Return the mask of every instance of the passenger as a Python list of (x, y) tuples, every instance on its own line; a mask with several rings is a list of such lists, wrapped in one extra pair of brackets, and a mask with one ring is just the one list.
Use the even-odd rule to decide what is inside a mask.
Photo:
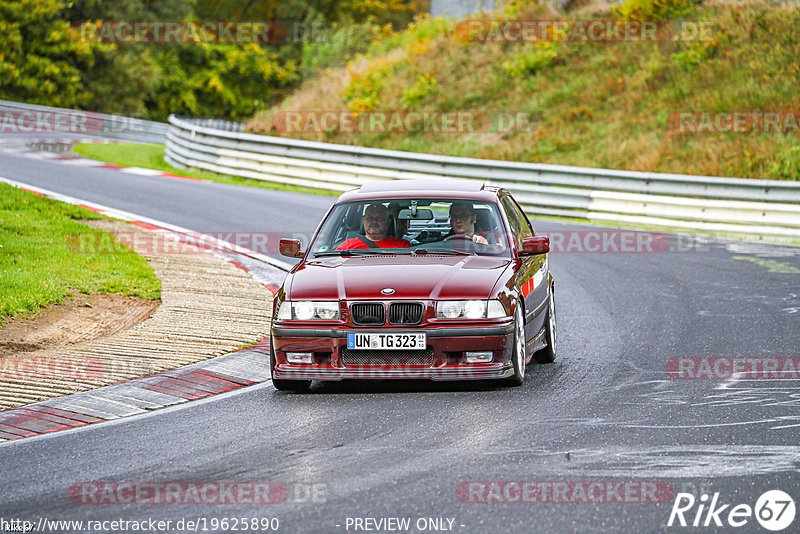
[(347, 250), (377, 248), (407, 248), (411, 246), (408, 240), (387, 236), (390, 224), (390, 216), (388, 208), (380, 203), (372, 203), (366, 209), (363, 218), (363, 223), (365, 236), (360, 236), (347, 239), (338, 246), (335, 250)]
[(477, 221), (477, 215), (473, 207), (471, 202), (463, 201), (455, 201), (450, 207), (450, 220), (452, 231), (452, 235), (463, 235), (475, 243), (484, 244), (488, 244), (487, 238), (475, 232), (475, 225)]

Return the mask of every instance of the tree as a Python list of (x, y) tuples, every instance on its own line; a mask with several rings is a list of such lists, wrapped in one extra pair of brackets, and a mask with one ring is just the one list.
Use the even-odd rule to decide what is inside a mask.
[(159, 72), (149, 93), (147, 104), (150, 116), (162, 120), (170, 113), (190, 115), (226, 117), (234, 119), (242, 119), (277, 102), (282, 94), (282, 90), (294, 85), (297, 81), (296, 64), (279, 62), (275, 54), (255, 43), (240, 45), (199, 43), (164, 47), (156, 51), (156, 56)]
[(0, 5), (0, 98), (64, 107), (80, 107), (90, 101), (92, 95), (83, 88), (81, 66), (91, 64), (93, 60), (92, 45), (75, 40), (68, 23), (60, 15), (66, 4), (61, 0), (4, 0)]

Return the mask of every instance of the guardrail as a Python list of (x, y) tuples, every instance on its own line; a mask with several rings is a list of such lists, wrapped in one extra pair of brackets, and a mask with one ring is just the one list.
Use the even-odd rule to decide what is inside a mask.
[(71, 110), (4, 100), (0, 100), (0, 135), (29, 134), (40, 134), (50, 136), (69, 134), (144, 143), (165, 143), (169, 124), (121, 116), (76, 110)]
[(445, 156), (340, 145), (242, 133), (239, 124), (222, 122), (211, 128), (207, 119), (199, 120), (170, 116), (165, 159), (172, 165), (180, 168), (191, 167), (289, 185), (297, 185), (333, 191), (345, 191), (372, 181), (418, 178), (457, 178), (476, 179), (509, 189), (530, 215), (552, 215), (631, 224), (763, 237), (800, 239), (800, 182), (698, 176), (611, 170)]

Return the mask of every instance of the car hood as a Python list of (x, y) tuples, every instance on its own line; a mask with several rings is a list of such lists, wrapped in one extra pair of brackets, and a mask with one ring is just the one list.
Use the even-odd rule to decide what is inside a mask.
[[(486, 256), (462, 256), (405, 255), (401, 256), (368, 256), (344, 258), (340, 257), (310, 261), (298, 267), (287, 279), (284, 286), (288, 298), (294, 300), (317, 299), (321, 300), (346, 299), (434, 299), (489, 298), (497, 280), (510, 263), (510, 258)], [(381, 289), (391, 288), (396, 291), (390, 295), (381, 294)]]

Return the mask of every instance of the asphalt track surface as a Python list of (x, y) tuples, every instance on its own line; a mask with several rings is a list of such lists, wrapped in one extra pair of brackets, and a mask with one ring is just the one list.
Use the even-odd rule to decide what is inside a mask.
[[(410, 518), (413, 533), (418, 518), (450, 518), (453, 532), (715, 532), (721, 529), (666, 527), (677, 492), (718, 494), (719, 504), (750, 504), (767, 490), (783, 489), (800, 505), (800, 380), (675, 380), (666, 373), (669, 359), (679, 357), (800, 357), (800, 248), (711, 239), (695, 241), (672, 236), (678, 250), (656, 253), (552, 253), (550, 266), (556, 278), (559, 343), (556, 363), (530, 366), (524, 386), (508, 389), (483, 383), (316, 383), (309, 395), (278, 392), (268, 383), (140, 416), (0, 445), (0, 517), (5, 519), (160, 520), (279, 517), (281, 532), (356, 532), (352, 518)], [(75, 167), (0, 153), (0, 176), (201, 231), (266, 231), (310, 234), (333, 199), (271, 190), (127, 175), (113, 170)], [(79, 504), (70, 499), (70, 487), (90, 481), (145, 482), (274, 481), (287, 487), (288, 497), (279, 504)], [(578, 495), (559, 503), (476, 503), (460, 500), (457, 489), (464, 481), (594, 482), (655, 482), (671, 491), (660, 503), (581, 502)], [(600, 230), (595, 226), (533, 221), (538, 231)], [(745, 526), (723, 531), (766, 532), (752, 516)], [(684, 516), (691, 524), (698, 509), (696, 505)], [(314, 484), (320, 492), (314, 500), (306, 490)], [(800, 517), (785, 532), (800, 531)]]

